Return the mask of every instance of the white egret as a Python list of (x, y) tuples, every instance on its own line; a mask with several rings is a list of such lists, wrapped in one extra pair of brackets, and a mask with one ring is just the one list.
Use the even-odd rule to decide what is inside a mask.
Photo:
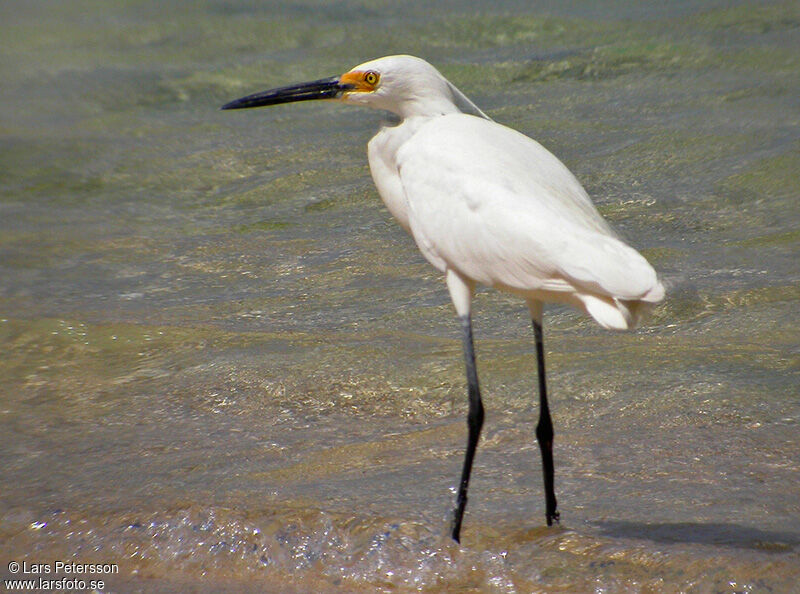
[(343, 75), (252, 94), (224, 105), (221, 109), (237, 109), (316, 99), (328, 99), (385, 110), (399, 116), (399, 124), (384, 126), (368, 143), (368, 158), (373, 180), (389, 211), (413, 238), (425, 258), (443, 274), (461, 324), (469, 398), (467, 446), (451, 529), (452, 538), (459, 541), (471, 469), (484, 417), (476, 369), (471, 322), (471, 300), (476, 284), (487, 285), (521, 296), (527, 303), (532, 319), (536, 346), (540, 411), (536, 434), (542, 454), (547, 525), (559, 520), (553, 482), (553, 431), (546, 390), (542, 322), (543, 302), (566, 302), (587, 313), (606, 329), (627, 329), (633, 327), (644, 310), (663, 299), (664, 291), (651, 265), (636, 251), (621, 241), (605, 222), (576, 178), (556, 157), (531, 138), (492, 121), (429, 63), (413, 56), (388, 56), (361, 64)]

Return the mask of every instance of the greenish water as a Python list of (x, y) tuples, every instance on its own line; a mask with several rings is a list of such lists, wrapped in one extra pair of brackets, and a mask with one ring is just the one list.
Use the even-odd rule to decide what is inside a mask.
[[(119, 563), (112, 591), (425, 591), (790, 592), (800, 580), (800, 399), (800, 264), (800, 10), (797, 3), (729, 2), (474, 3), (467, 2), (375, 4), (344, 2), (117, 2), (5, 3), (0, 10), (0, 301), (0, 560), (4, 578), (9, 560)], [(556, 485), (563, 524), (545, 528), (536, 427), (534, 346), (523, 303), (486, 290), (476, 298), (475, 331), (487, 419), (473, 477), (461, 548), (447, 539), (446, 529), (466, 436), (466, 402), (458, 328), (442, 281), (382, 206), (369, 177), (364, 146), (381, 122), (382, 114), (333, 104), (302, 104), (235, 113), (217, 111), (228, 100), (276, 85), (338, 74), (367, 59), (401, 51), (429, 59), (490, 116), (543, 142), (575, 172), (611, 223), (655, 265), (669, 292), (646, 325), (634, 333), (610, 334), (569, 309), (546, 310), (546, 341), (556, 438)]]

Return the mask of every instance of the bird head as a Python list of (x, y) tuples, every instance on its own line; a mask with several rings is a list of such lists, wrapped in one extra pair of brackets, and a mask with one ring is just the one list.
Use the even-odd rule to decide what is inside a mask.
[(448, 81), (434, 67), (424, 60), (411, 56), (401, 55), (384, 57), (359, 65), (341, 76), (340, 80), (351, 87), (342, 94), (341, 100), (346, 103), (383, 109), (404, 117), (419, 115), (435, 115), (458, 112)]
[(226, 104), (221, 109), (238, 109), (309, 100), (324, 99), (337, 100), (349, 104), (366, 106), (389, 111), (403, 118), (415, 116), (432, 116), (462, 112), (487, 117), (430, 64), (422, 59), (406, 55), (395, 55), (381, 58), (360, 64), (342, 75), (278, 88), (246, 96)]

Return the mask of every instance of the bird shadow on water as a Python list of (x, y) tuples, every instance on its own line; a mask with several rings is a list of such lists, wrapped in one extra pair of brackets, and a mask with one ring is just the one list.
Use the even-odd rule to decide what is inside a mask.
[(594, 523), (600, 530), (602, 535), (611, 538), (622, 538), (644, 540), (665, 544), (698, 544), (755, 550), (764, 552), (781, 553), (793, 551), (800, 543), (800, 534), (795, 533), (766, 530), (729, 523), (697, 523), (689, 522), (667, 523), (647, 523), (612, 520)]

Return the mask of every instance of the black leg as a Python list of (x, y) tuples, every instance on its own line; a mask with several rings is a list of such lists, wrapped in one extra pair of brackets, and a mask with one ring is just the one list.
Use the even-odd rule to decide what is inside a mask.
[(471, 470), (483, 422), (484, 414), (479, 388), (475, 360), (471, 322), (470, 315), (460, 317), (462, 329), (462, 336), (468, 386), (469, 405), (468, 420), (468, 441), (463, 466), (461, 479), (452, 524), (452, 537), (456, 542), (460, 542), (460, 531), (464, 512), (467, 502), (467, 493)]
[(540, 407), (540, 415), (536, 430), (536, 434), (542, 456), (544, 484), (546, 503), (546, 519), (548, 527), (559, 520), (559, 514), (557, 510), (557, 503), (554, 491), (554, 467), (552, 454), (553, 440), (553, 427), (547, 399), (545, 372), (542, 324), (533, 318), (533, 325), (536, 345)]

